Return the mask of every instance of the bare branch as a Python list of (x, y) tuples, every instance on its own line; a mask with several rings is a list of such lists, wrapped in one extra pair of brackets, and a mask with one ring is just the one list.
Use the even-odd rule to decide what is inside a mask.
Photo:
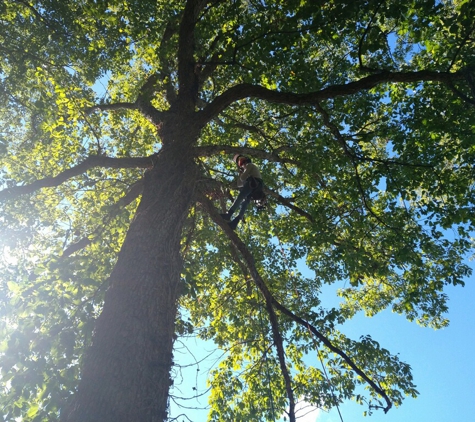
[(46, 187), (55, 187), (60, 185), (70, 179), (84, 173), (89, 170), (96, 167), (123, 169), (128, 168), (146, 168), (152, 166), (155, 161), (156, 154), (148, 157), (126, 158), (115, 158), (104, 156), (90, 156), (79, 164), (58, 174), (57, 176), (40, 179), (30, 184), (8, 188), (0, 191), (0, 202), (9, 199), (13, 199), (21, 195), (29, 194)]

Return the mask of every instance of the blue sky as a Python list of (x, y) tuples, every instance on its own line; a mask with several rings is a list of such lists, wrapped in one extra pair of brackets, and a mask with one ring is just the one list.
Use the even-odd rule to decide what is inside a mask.
[[(356, 339), (363, 335), (368, 334), (382, 346), (394, 354), (399, 353), (399, 358), (411, 365), (415, 383), (420, 396), (415, 399), (408, 397), (399, 408), (392, 408), (386, 415), (381, 411), (375, 411), (372, 416), (363, 417), (363, 412), (367, 409), (350, 401), (340, 406), (341, 419), (336, 409), (330, 412), (316, 411), (298, 419), (299, 422), (342, 422), (389, 422), (415, 421), (420, 422), (473, 422), (475, 417), (475, 332), (473, 325), (475, 321), (475, 275), (466, 280), (465, 287), (448, 287), (446, 291), (450, 298), (449, 305), (449, 314), (450, 324), (446, 329), (436, 330), (421, 327), (415, 323), (408, 321), (402, 316), (386, 311), (372, 318), (360, 315), (339, 328), (349, 337)], [(219, 354), (215, 353), (199, 364), (199, 372), (194, 365), (189, 367), (179, 388), (184, 397), (193, 395), (193, 387), (202, 392), (206, 384), (205, 377), (208, 370), (215, 364)], [(197, 357), (207, 355), (213, 351), (213, 345), (191, 340), (187, 343), (188, 350), (182, 349), (174, 355), (178, 361), (184, 363), (193, 361), (190, 352)], [(205, 422), (207, 410), (179, 409), (172, 406), (173, 417), (184, 412), (192, 422)], [(197, 401), (187, 401), (190, 407), (206, 407), (207, 399), (204, 395)], [(335, 286), (328, 286), (322, 294), (330, 296), (335, 290)], [(320, 365), (315, 354), (313, 364)], [(189, 421), (182, 417), (178, 421)]]
[[(351, 402), (340, 407), (344, 422), (399, 422), (403, 421), (434, 422), (473, 422), (475, 413), (475, 360), (473, 356), (475, 349), (475, 331), (473, 327), (475, 316), (474, 300), (475, 296), (475, 276), (466, 281), (466, 287), (451, 287), (446, 290), (450, 298), (448, 316), (451, 321), (449, 327), (437, 331), (409, 322), (403, 317), (387, 311), (373, 318), (359, 316), (346, 324), (342, 329), (348, 336), (356, 338), (360, 335), (369, 334), (383, 346), (393, 353), (399, 353), (399, 358), (411, 365), (415, 383), (419, 392), (419, 397), (415, 399), (407, 398), (399, 408), (392, 408), (387, 414), (375, 411), (371, 417), (364, 417), (362, 407)], [(308, 422), (342, 422), (336, 410), (329, 413), (322, 412)]]

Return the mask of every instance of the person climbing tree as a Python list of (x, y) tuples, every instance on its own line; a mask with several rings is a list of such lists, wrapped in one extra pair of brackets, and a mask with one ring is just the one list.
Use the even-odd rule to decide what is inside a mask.
[[(252, 163), (250, 158), (237, 154), (233, 157), (233, 161), (237, 164), (239, 173), (237, 181), (237, 185), (240, 191), (239, 194), (231, 206), (227, 213), (221, 214), (222, 218), (229, 222), (229, 226), (234, 230), (243, 217), (250, 201), (255, 194), (262, 192), (263, 182), (260, 171), (256, 165)], [(240, 210), (238, 216), (232, 220), (231, 219), (234, 213), (240, 205)]]

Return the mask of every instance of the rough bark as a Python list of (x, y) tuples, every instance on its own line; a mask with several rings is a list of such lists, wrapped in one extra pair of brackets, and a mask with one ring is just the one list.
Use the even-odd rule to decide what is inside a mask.
[(102, 313), (96, 323), (93, 345), (86, 355), (78, 391), (67, 411), (61, 418), (63, 422), (160, 422), (166, 419), (168, 394), (170, 383), (169, 374), (172, 364), (172, 349), (181, 271), (180, 242), (182, 226), (193, 195), (196, 168), (191, 156), (187, 156), (183, 149), (173, 145), (164, 148), (159, 155), (155, 167), (146, 174), (142, 199), (135, 218), (128, 232), (114, 269), (110, 277), (110, 283)]

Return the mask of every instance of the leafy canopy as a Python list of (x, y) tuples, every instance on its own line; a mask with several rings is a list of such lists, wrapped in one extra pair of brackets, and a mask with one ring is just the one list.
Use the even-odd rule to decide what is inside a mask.
[[(344, 322), (362, 310), (368, 317), (388, 308), (427, 327), (439, 328), (448, 324), (445, 285), (462, 285), (470, 270), (462, 261), (471, 246), (474, 182), (474, 8), (470, 1), (324, 1), (203, 1), (190, 46), (198, 80), (195, 111), (209, 116), (194, 147), (201, 174), (197, 183), (219, 209), (224, 210), (235, 170), (230, 159), (236, 151), (251, 156), (263, 173), (270, 205), (263, 215), (250, 209), (234, 243), (213, 220), (213, 212), (200, 200), (192, 206), (182, 235), (183, 287), (176, 335), (196, 335), (213, 341), (227, 353), (210, 375), (210, 420), (272, 420), (288, 406), (289, 394), (269, 304), (275, 309), (294, 396), (328, 409), (347, 399), (385, 408), (417, 394), (409, 367), (367, 335), (353, 341), (344, 335)], [(138, 103), (147, 100), (156, 113), (173, 113), (180, 77), (183, 30), (179, 29), (185, 6), (193, 1), (60, 1), (0, 1), (0, 87), (1, 264), (0, 305), (2, 406), (5, 420), (50, 421), (76, 387), (84, 350), (90, 345), (95, 318), (100, 314), (110, 273), (139, 200), (143, 169), (152, 165), (163, 144), (153, 119)], [(329, 310), (321, 293), (323, 284), (334, 285), (342, 306)], [(305, 364), (304, 357), (316, 349), (327, 371)], [(312, 279), (298, 272), (303, 262), (314, 272)], [(329, 344), (293, 317), (309, 323)]]

